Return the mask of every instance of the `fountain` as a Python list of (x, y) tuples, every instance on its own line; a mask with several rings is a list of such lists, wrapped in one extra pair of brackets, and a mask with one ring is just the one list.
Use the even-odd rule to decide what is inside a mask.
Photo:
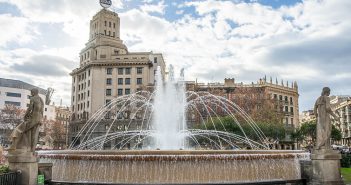
[[(163, 184), (172, 183), (218, 183), (251, 182), (279, 180), (290, 180), (301, 179), (300, 166), (299, 161), (309, 159), (309, 155), (301, 151), (269, 150), (265, 136), (252, 119), (238, 106), (224, 97), (216, 96), (206, 92), (185, 92), (184, 73), (182, 69), (179, 80), (175, 80), (173, 67), (170, 67), (168, 81), (162, 79), (160, 74), (157, 75), (156, 89), (153, 93), (142, 91), (129, 95), (118, 97), (95, 113), (87, 122), (76, 137), (71, 146), (71, 150), (59, 151), (40, 151), (38, 155), (43, 162), (53, 163), (53, 180), (61, 182), (96, 182), (129, 184), (127, 183), (142, 184), (159, 183)], [(231, 120), (239, 130), (238, 134), (226, 132), (224, 124), (223, 116)], [(243, 130), (245, 124), (255, 135), (255, 140), (251, 139)], [(101, 129), (105, 129), (102, 135)], [(240, 123), (241, 119), (245, 123)]]

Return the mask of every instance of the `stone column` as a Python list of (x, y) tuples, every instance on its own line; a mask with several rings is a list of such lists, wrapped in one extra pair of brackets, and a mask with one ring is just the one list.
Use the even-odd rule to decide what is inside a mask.
[(15, 154), (11, 154), (10, 152), (8, 156), (7, 156), (9, 164), (10, 170), (15, 171), (20, 170), (21, 172), (19, 183), (18, 185), (36, 185), (37, 183), (38, 169), (38, 162), (37, 157), (32, 154), (32, 152), (23, 152), (25, 153)]
[(318, 185), (344, 185), (344, 183), (342, 179), (341, 178), (340, 167), (340, 163), (341, 155), (338, 151), (334, 151), (330, 149), (322, 149), (318, 150), (314, 150), (311, 155), (312, 165), (312, 182), (309, 184)]

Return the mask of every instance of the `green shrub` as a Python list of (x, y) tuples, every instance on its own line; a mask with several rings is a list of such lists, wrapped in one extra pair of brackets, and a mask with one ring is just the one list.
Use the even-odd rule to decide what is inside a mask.
[(9, 166), (5, 165), (0, 165), (0, 174), (7, 173), (9, 172)]
[(342, 154), (341, 165), (341, 167), (346, 168), (350, 168), (351, 166), (351, 154)]

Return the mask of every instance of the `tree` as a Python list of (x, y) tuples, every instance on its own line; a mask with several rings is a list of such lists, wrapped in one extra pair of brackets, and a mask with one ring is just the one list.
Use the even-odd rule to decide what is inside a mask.
[[(308, 146), (314, 146), (316, 142), (316, 130), (317, 125), (316, 124), (316, 120), (314, 120), (312, 121), (303, 123), (300, 128), (296, 129), (292, 136), (297, 142), (301, 141), (303, 143)], [(335, 125), (332, 125), (331, 138), (332, 140), (337, 141), (341, 140), (342, 136), (340, 130), (337, 129)]]
[(46, 120), (44, 120), (42, 124), (43, 131), (40, 135), (42, 139), (45, 143), (45, 146), (50, 148), (57, 149), (63, 149), (61, 148), (65, 147), (65, 130), (64, 125), (61, 124), (60, 121)]
[[(223, 116), (225, 117), (220, 117), (214, 118), (206, 123), (200, 126), (199, 129), (214, 130), (220, 131), (224, 131), (242, 136), (244, 136), (245, 132), (246, 136), (253, 140), (254, 140), (258, 141), (259, 139), (257, 132), (257, 130), (253, 129), (251, 125), (249, 123), (245, 122), (239, 122), (241, 121), (236, 122), (231, 116)], [(257, 125), (267, 138), (267, 139), (272, 140), (281, 140), (286, 137), (285, 136), (285, 132), (286, 134), (285, 128), (283, 124), (259, 122), (258, 121)]]
[(10, 136), (14, 128), (23, 121), (23, 116), (24, 118), (25, 111), (13, 105), (5, 105), (5, 107), (1, 110), (0, 111), (0, 135), (3, 137), (0, 137), (0, 144), (4, 146), (10, 144)]

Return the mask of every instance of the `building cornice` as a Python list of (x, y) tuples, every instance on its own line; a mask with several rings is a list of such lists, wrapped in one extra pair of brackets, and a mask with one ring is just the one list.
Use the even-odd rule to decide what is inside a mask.
[(153, 65), (154, 64), (150, 61), (149, 60), (145, 61), (128, 61), (116, 62), (115, 60), (112, 62), (92, 62), (82, 66), (73, 70), (70, 74), (72, 76), (81, 72), (85, 71), (87, 68), (99, 66), (100, 67), (105, 66), (107, 67), (112, 66), (110, 67), (117, 66), (125, 66), (142, 65), (149, 65), (149, 67), (152, 67)]

